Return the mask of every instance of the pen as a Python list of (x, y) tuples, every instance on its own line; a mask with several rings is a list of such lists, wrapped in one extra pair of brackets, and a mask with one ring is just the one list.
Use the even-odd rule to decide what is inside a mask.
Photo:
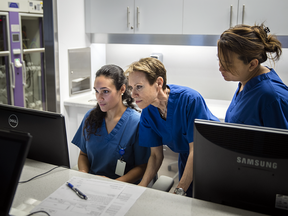
[(88, 199), (86, 195), (84, 195), (81, 191), (74, 187), (71, 183), (67, 182), (67, 186), (71, 189), (82, 199), (88, 200), (86, 199)]

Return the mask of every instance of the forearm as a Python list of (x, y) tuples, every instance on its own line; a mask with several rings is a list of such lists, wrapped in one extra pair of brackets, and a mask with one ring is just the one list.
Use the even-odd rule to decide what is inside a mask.
[(189, 187), (192, 182), (193, 178), (193, 142), (191, 146), (190, 144), (190, 149), (189, 154), (185, 167), (183, 174), (180, 180), (178, 186), (177, 184), (177, 188), (181, 188), (185, 191), (187, 191)]
[(145, 172), (147, 165), (148, 164), (144, 164), (137, 166), (130, 170), (129, 172), (122, 176), (116, 179), (117, 180), (130, 183), (134, 183), (138, 180), (141, 179)]
[(79, 171), (88, 173), (90, 169), (90, 166), (88, 158), (86, 154), (80, 152), (78, 159), (78, 167)]
[(147, 167), (144, 175), (141, 182), (139, 184), (140, 186), (144, 186), (147, 187), (147, 186), (156, 175), (162, 163), (163, 159), (163, 153), (162, 156), (151, 155), (148, 161)]

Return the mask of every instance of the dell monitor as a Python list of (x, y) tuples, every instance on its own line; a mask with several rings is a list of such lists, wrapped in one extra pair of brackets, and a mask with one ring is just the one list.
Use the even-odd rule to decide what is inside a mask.
[(27, 158), (59, 166), (65, 166), (70, 167), (67, 139), (65, 123), (65, 119), (63, 115), (57, 113), (42, 111), (19, 107), (8, 105), (4, 105), (0, 104), (0, 129), (7, 130), (11, 130), (30, 133), (33, 138), (29, 152)]
[(13, 132), (4, 130), (0, 130), (0, 149), (1, 147), (0, 156), (0, 168), (1, 174), (0, 183), (1, 187), (0, 206), (0, 216), (5, 216), (9, 215), (10, 208), (12, 204), (17, 187), (18, 183), (25, 161), (30, 145), (32, 138), (30, 134), (26, 133)]
[(196, 119), (194, 123), (194, 149), (193, 172), (193, 196), (194, 198), (248, 210), (271, 215), (288, 215), (288, 130), (246, 125), (217, 122)]

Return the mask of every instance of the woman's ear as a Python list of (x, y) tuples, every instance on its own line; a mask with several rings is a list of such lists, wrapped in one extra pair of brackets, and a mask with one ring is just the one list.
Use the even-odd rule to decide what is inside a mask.
[(124, 93), (126, 90), (126, 86), (127, 85), (123, 84), (120, 89), (121, 94), (125, 94)]
[(164, 81), (162, 77), (158, 77), (156, 81), (156, 82), (158, 86), (158, 88), (159, 86), (161, 90), (164, 82)]
[(250, 64), (249, 69), (251, 71), (252, 71), (258, 66), (259, 62), (257, 59), (252, 59), (254, 60), (251, 60), (249, 64)]

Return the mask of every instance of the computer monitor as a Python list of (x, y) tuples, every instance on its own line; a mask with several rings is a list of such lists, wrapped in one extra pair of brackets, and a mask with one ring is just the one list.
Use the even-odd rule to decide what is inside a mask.
[(31, 134), (33, 138), (29, 152), (27, 158), (60, 166), (65, 166), (70, 167), (65, 123), (65, 119), (63, 115), (57, 113), (42, 111), (19, 107), (8, 105), (0, 105), (0, 129), (27, 132)]
[(1, 147), (0, 156), (0, 170), (1, 174), (0, 183), (1, 187), (0, 206), (0, 216), (5, 216), (9, 215), (10, 208), (12, 204), (17, 187), (18, 183), (25, 161), (30, 145), (32, 138), (30, 134), (26, 133), (22, 133), (2, 130), (0, 130), (0, 149)]
[(194, 198), (254, 211), (271, 215), (288, 215), (288, 130), (263, 127), (209, 121), (196, 119), (194, 125), (194, 149), (193, 172), (193, 196)]

